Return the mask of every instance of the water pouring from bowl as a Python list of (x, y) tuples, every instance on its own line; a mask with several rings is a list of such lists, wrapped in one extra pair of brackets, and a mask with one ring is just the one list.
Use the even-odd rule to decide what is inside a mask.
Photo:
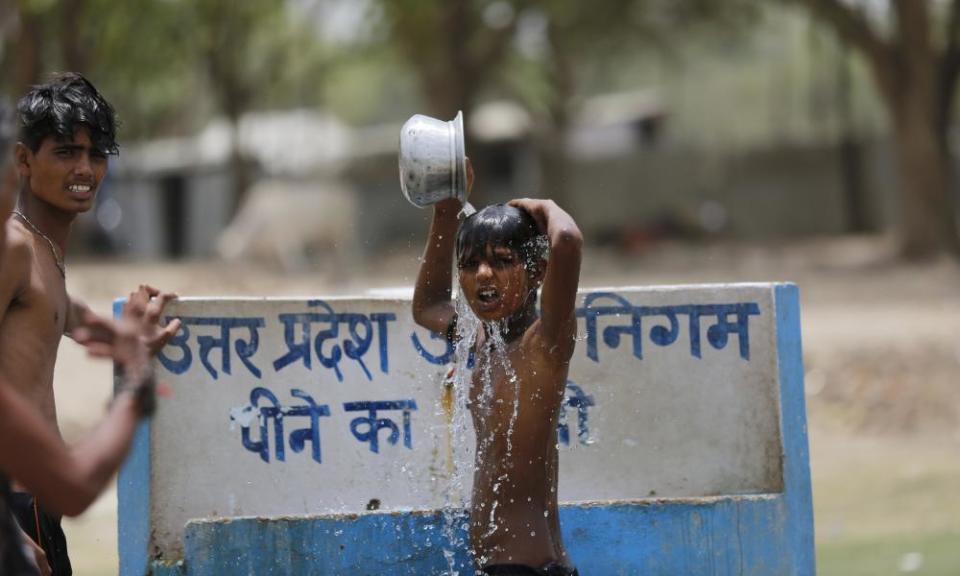
[(457, 198), (463, 206), (460, 216), (466, 218), (477, 211), (467, 202), (468, 186), (468, 169), (465, 151), (463, 117), (459, 111), (453, 120), (445, 121), (419, 114), (413, 116), (401, 127), (399, 153), (399, 166), (401, 190), (405, 198), (415, 206), (422, 208), (449, 198)]

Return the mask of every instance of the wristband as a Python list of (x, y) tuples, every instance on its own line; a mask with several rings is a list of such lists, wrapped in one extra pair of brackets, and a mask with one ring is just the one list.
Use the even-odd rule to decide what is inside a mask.
[(148, 366), (145, 370), (140, 373), (139, 380), (131, 382), (124, 366), (118, 365), (118, 374), (121, 384), (118, 390), (118, 394), (125, 392), (133, 393), (136, 406), (141, 417), (147, 417), (152, 416), (156, 409), (157, 404), (156, 399), (156, 380), (154, 371), (152, 366)]

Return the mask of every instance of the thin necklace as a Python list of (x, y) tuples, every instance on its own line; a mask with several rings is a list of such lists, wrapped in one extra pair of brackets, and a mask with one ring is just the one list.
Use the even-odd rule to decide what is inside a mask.
[(18, 210), (14, 210), (13, 214), (21, 218), (27, 225), (30, 229), (44, 239), (48, 244), (55, 259), (55, 263), (63, 278), (65, 279), (65, 266), (64, 261), (54, 243), (47, 235), (40, 231), (37, 227), (25, 214)]

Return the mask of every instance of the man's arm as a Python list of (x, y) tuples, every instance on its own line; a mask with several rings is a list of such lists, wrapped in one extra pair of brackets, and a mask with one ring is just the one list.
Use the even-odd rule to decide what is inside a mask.
[(70, 451), (38, 412), (6, 382), (0, 382), (0, 467), (21, 483), (52, 509), (69, 516), (79, 515), (92, 503), (116, 471), (130, 447), (137, 423), (153, 402), (153, 377), (149, 362), (149, 354), (134, 323), (128, 322), (115, 325), (110, 320), (89, 318), (84, 323), (101, 331), (95, 341), (85, 333), (89, 328), (79, 329), (75, 337), (90, 348), (91, 355), (113, 358), (125, 373), (125, 384), (114, 400), (106, 417), (90, 436)]
[(526, 210), (535, 220), (541, 232), (546, 234), (551, 248), (541, 292), (541, 334), (551, 347), (557, 345), (564, 359), (569, 358), (575, 346), (576, 326), (575, 310), (580, 268), (583, 237), (573, 218), (551, 200), (519, 199), (509, 202), (513, 206)]
[[(413, 316), (416, 323), (437, 333), (447, 333), (456, 314), (455, 307), (451, 299), (453, 278), (452, 271), (456, 235), (458, 227), (458, 214), (462, 207), (461, 203), (455, 199), (448, 199), (434, 204), (434, 213), (416, 282), (412, 305)], [(467, 164), (467, 179), (468, 195), (472, 188), (474, 177), (472, 166), (468, 159)]]
[(6, 383), (0, 383), (0, 466), (52, 509), (68, 516), (75, 516), (83, 512), (103, 489), (118, 467), (130, 445), (139, 413), (129, 392), (118, 397), (104, 421), (89, 438), (71, 452), (32, 406)]
[(88, 317), (88, 314), (95, 314), (84, 302), (72, 296), (68, 295), (68, 300), (67, 317), (64, 329), (64, 334), (72, 338), (75, 330), (82, 325), (82, 319)]

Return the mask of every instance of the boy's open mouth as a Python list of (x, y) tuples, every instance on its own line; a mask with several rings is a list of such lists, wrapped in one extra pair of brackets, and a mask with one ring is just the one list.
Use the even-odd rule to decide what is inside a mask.
[(489, 304), (495, 302), (498, 298), (499, 294), (496, 288), (490, 286), (486, 286), (480, 288), (477, 292), (477, 297), (480, 302), (485, 304)]

